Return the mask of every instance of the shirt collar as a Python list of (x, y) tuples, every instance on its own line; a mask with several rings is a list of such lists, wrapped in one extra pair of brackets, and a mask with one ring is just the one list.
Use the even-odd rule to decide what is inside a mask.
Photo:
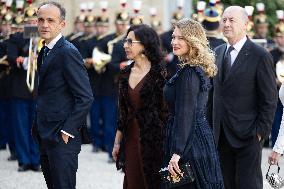
[[(238, 52), (240, 52), (241, 49), (247, 40), (247, 37), (246, 36), (244, 37), (234, 45), (233, 44), (234, 49)], [(229, 44), (227, 44), (227, 48), (228, 50), (231, 45)]]
[(62, 36), (61, 32), (60, 34), (56, 35), (58, 36), (56, 37), (47, 45), (46, 46), (51, 50), (59, 40)]

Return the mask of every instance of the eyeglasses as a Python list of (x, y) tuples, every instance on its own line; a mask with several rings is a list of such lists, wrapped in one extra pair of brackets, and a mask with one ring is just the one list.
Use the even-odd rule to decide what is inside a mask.
[(133, 40), (129, 38), (130, 39), (125, 39), (127, 38), (123, 39), (123, 44), (127, 43), (127, 45), (132, 46), (134, 42), (135, 43), (139, 43), (142, 41)]

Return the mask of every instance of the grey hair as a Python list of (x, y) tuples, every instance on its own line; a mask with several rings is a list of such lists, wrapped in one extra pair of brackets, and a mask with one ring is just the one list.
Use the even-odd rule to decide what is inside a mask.
[(240, 6), (230, 6), (226, 8), (224, 12), (225, 14), (226, 10), (231, 9), (237, 9), (240, 11), (242, 18), (243, 16), (243, 21), (246, 22), (249, 20), (248, 15), (244, 8)]
[(249, 20), (248, 15), (245, 9), (243, 7), (241, 11), (241, 12), (245, 22), (247, 22)]
[(59, 9), (60, 13), (60, 18), (61, 20), (65, 20), (66, 15), (66, 11), (64, 7), (59, 3), (52, 1), (46, 1), (48, 2), (41, 3), (38, 8), (38, 10), (43, 6), (47, 5), (51, 5), (57, 7)]

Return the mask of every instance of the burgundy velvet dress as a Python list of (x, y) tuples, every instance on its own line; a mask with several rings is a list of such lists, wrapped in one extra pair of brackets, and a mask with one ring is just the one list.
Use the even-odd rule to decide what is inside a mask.
[[(129, 123), (128, 127), (126, 131), (125, 152), (125, 168), (124, 189), (147, 189), (143, 171), (141, 151), (140, 136), (139, 124), (138, 123), (137, 119), (138, 118), (132, 117)], [(130, 103), (132, 106), (134, 110), (138, 110), (141, 105), (140, 92), (141, 89), (148, 74), (132, 89), (129, 85), (128, 90)]]

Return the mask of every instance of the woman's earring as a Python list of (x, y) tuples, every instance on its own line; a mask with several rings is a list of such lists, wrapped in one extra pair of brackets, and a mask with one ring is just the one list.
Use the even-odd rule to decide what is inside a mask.
[(141, 54), (141, 58), (145, 58), (145, 51), (143, 49), (140, 54)]

